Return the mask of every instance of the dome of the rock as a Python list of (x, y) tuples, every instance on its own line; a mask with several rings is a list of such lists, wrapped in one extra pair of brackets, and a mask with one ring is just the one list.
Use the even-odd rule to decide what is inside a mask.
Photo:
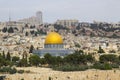
[(51, 32), (46, 36), (45, 43), (46, 44), (63, 44), (63, 41), (61, 35), (55, 32)]

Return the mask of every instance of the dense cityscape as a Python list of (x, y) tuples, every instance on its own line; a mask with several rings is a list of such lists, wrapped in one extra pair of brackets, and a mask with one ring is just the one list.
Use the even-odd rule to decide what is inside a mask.
[[(109, 73), (114, 74), (118, 77), (117, 72), (119, 75), (119, 70), (116, 70), (116, 68), (119, 69), (120, 61), (120, 22), (113, 23), (105, 22), (93, 21), (92, 23), (88, 22), (82, 22), (76, 19), (67, 19), (63, 20), (61, 19), (57, 19), (56, 22), (52, 23), (44, 23), (43, 18), (44, 13), (41, 12), (43, 11), (37, 11), (35, 15), (31, 17), (26, 18), (15, 21), (11, 20), (11, 16), (9, 16), (9, 20), (5, 22), (0, 22), (0, 54), (0, 72), (3, 74), (7, 73), (8, 75), (7, 77), (3, 75), (1, 75), (0, 80), (33, 80), (62, 80), (60, 79), (67, 80), (79, 80), (77, 79), (84, 80), (101, 80), (105, 79), (110, 80), (118, 80), (118, 78), (114, 79), (116, 78), (110, 77)], [(87, 70), (90, 69), (96, 69), (92, 71), (86, 71), (84, 75), (80, 72), (73, 73), (79, 76), (78, 79), (77, 77), (72, 75), (69, 71), (82, 71)], [(103, 70), (112, 70), (113, 68), (113, 71), (106, 72), (102, 79), (100, 76), (98, 76), (102, 74), (97, 69)], [(46, 72), (44, 72), (45, 70), (48, 74), (50, 71), (50, 74), (46, 75), (38, 75)], [(68, 73), (62, 72), (62, 74), (58, 71), (68, 71)], [(16, 75), (12, 75), (12, 76), (9, 74), (15, 74), (16, 72)], [(20, 75), (20, 73), (23, 77), (21, 79)], [(59, 73), (61, 76), (60, 78), (58, 77)], [(51, 70), (56, 70), (59, 72), (53, 71)], [(29, 76), (28, 77), (24, 77), (25, 75)], [(35, 65), (38, 68), (34, 68)], [(52, 76), (56, 74), (56, 77)], [(66, 74), (66, 77), (62, 76)], [(18, 78), (16, 77), (14, 76), (18, 76)], [(78, 75), (81, 74), (81, 76)], [(40, 70), (41, 72), (38, 71)]]
[(85, 53), (97, 53), (97, 51), (99, 48), (100, 46), (103, 50), (104, 48), (105, 53), (115, 53), (119, 54), (120, 52), (120, 23), (115, 23), (99, 22), (95, 21), (92, 23), (83, 22), (79, 22), (79, 21), (74, 19), (68, 20), (58, 20), (54, 23), (49, 23), (51, 24), (45, 23), (43, 23), (42, 16), (42, 12), (40, 11), (38, 11), (35, 17), (32, 17), (16, 21), (12, 21), (10, 20), (7, 22), (1, 22), (0, 25), (0, 36), (1, 34), (0, 49), (1, 53), (4, 51), (6, 53), (8, 52), (14, 55), (21, 55), (25, 52), (29, 54), (29, 49), (31, 45), (34, 46), (34, 49), (40, 49), (44, 48), (44, 44), (46, 35), (53, 30), (59, 33), (62, 37), (64, 41), (64, 48), (68, 49), (79, 50), (83, 49)]

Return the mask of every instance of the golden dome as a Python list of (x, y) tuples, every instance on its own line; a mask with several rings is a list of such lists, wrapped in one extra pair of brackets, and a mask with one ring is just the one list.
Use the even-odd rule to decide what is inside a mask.
[(45, 44), (63, 44), (63, 42), (62, 38), (58, 33), (54, 32), (50, 32), (47, 36), (45, 40)]

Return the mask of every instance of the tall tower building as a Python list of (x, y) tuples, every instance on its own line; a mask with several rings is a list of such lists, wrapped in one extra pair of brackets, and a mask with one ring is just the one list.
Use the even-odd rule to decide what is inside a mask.
[(37, 12), (36, 13), (36, 18), (39, 24), (43, 24), (42, 13), (43, 12), (39, 11)]

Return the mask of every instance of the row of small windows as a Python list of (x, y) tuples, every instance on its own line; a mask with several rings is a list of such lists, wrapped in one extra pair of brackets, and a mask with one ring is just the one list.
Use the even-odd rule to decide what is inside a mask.
[(63, 44), (45, 44), (45, 48), (63, 48)]

